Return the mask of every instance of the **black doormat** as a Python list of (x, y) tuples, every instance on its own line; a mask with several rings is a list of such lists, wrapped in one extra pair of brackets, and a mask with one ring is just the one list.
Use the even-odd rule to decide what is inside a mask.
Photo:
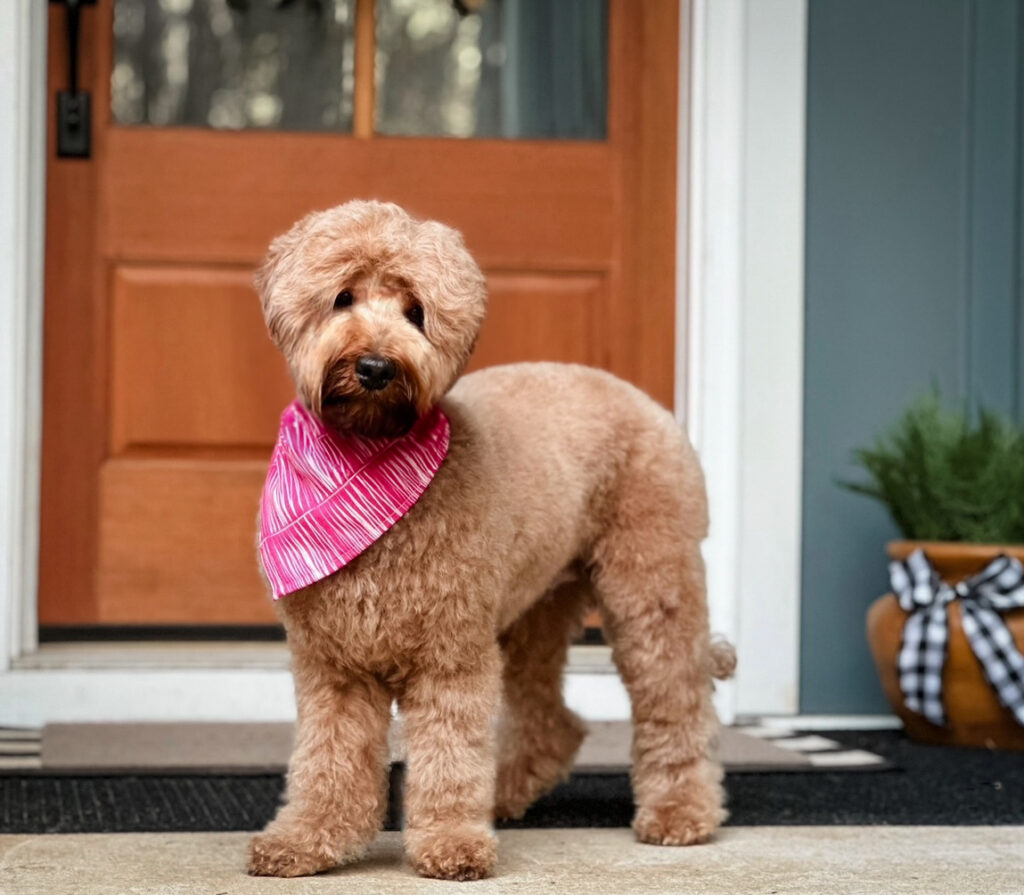
[[(910, 742), (898, 731), (830, 732), (826, 735), (850, 747), (880, 753), (899, 769), (871, 774), (851, 772), (732, 774), (726, 780), (732, 825), (869, 825), (873, 824), (956, 825), (1024, 824), (1024, 754), (922, 746)], [(282, 776), (148, 776), (0, 777), (0, 833), (227, 831), (259, 829), (273, 816), (283, 789)], [(499, 825), (506, 828), (628, 827), (632, 812), (630, 788), (626, 774), (578, 774), (535, 805), (523, 820)], [(394, 771), (388, 829), (398, 825), (400, 771)]]

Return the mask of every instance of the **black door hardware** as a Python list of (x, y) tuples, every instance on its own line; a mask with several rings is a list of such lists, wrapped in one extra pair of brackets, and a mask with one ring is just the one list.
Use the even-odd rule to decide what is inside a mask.
[(70, 89), (57, 91), (57, 153), (60, 158), (88, 158), (91, 153), (91, 97), (88, 91), (80, 90), (78, 82), (79, 32), (81, 6), (95, 5), (96, 0), (49, 0), (65, 4), (67, 27)]

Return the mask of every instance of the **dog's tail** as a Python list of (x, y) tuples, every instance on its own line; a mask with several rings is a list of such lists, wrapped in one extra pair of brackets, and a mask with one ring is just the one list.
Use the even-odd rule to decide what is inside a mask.
[(712, 639), (710, 646), (710, 668), (712, 677), (718, 680), (725, 680), (731, 678), (735, 671), (737, 663), (735, 647), (723, 637), (717, 636)]

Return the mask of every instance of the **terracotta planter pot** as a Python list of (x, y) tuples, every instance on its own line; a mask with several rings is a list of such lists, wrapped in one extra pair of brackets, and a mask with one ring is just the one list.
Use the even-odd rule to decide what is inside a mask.
[[(948, 652), (943, 674), (943, 698), (949, 727), (941, 728), (905, 708), (898, 680), (897, 659), (903, 626), (908, 616), (900, 607), (894, 594), (886, 594), (870, 607), (867, 617), (868, 639), (885, 693), (896, 714), (901, 718), (908, 736), (919, 741), (937, 744), (1024, 750), (1024, 729), (999, 702), (969, 644), (962, 628), (960, 604), (954, 601), (948, 609), (949, 629)], [(979, 571), (1000, 553), (1006, 553), (1024, 562), (1024, 545), (984, 545), (947, 542), (893, 541), (887, 547), (890, 559), (905, 559), (916, 549), (923, 548), (939, 574), (948, 583), (953, 584)], [(1002, 617), (1019, 647), (1024, 646), (1024, 609), (1004, 613)]]

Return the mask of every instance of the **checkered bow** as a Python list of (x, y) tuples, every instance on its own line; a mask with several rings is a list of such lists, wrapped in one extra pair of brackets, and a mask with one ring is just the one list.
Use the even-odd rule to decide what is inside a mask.
[(1013, 713), (1018, 723), (1024, 726), (1024, 660), (999, 613), (1024, 606), (1024, 568), (1017, 559), (1001, 554), (979, 573), (953, 586), (942, 581), (923, 550), (918, 549), (908, 559), (890, 563), (890, 580), (901, 607), (911, 614), (904, 627), (898, 662), (901, 689), (908, 708), (940, 726), (946, 725), (946, 718), (942, 702), (942, 673), (948, 646), (947, 605), (956, 599), (960, 601), (963, 628), (969, 642), (1000, 702)]

